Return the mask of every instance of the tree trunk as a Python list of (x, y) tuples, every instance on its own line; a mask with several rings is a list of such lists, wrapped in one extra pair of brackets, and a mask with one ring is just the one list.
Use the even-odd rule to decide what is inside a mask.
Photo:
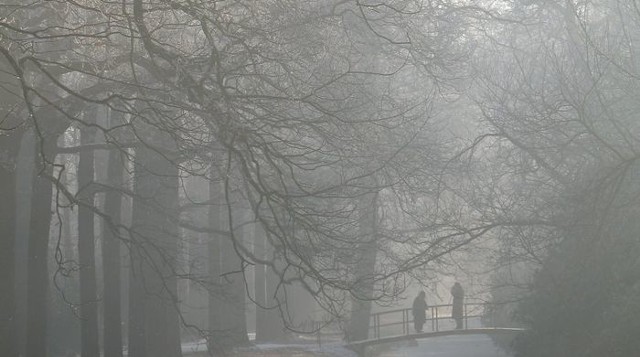
[(355, 271), (356, 282), (354, 288), (354, 297), (352, 300), (351, 315), (347, 335), (347, 340), (352, 341), (364, 340), (368, 338), (371, 309), (371, 302), (374, 286), (374, 277), (377, 248), (377, 237), (376, 233), (377, 215), (377, 194), (365, 195), (361, 200), (360, 205), (359, 229), (361, 242), (360, 256), (357, 263)]
[[(193, 327), (184, 330), (182, 334), (191, 337), (195, 335), (203, 338), (202, 333), (208, 329), (208, 290), (201, 284), (208, 279), (208, 250), (209, 234), (204, 232), (196, 232), (185, 228), (181, 229), (182, 245), (181, 255), (182, 259), (181, 269), (188, 273), (188, 279), (181, 279), (178, 286), (182, 312), (185, 324)], [(184, 179), (182, 187), (185, 189), (183, 197), (181, 194), (181, 204), (191, 205), (193, 196), (203, 200), (207, 200), (209, 181), (200, 177), (189, 177)], [(190, 207), (181, 211), (181, 218), (199, 227), (207, 227), (209, 211), (207, 205), (204, 204), (198, 207)]]
[[(218, 234), (212, 234), (209, 246), (210, 257), (209, 266), (212, 282), (209, 299), (210, 317), (210, 350), (216, 352), (225, 351), (248, 343), (245, 310), (245, 293), (244, 282), (240, 260), (234, 248), (232, 238)], [(218, 204), (211, 204), (209, 214), (212, 229), (228, 230), (230, 226), (228, 210), (226, 203), (223, 184), (212, 178), (209, 189), (211, 202), (222, 202)], [(239, 245), (242, 241), (242, 233), (239, 229), (233, 237)]]
[[(78, 198), (84, 205), (78, 205), (78, 252), (80, 267), (79, 273), (80, 279), (80, 312), (81, 334), (81, 357), (99, 357), (98, 324), (97, 297), (95, 255), (94, 216), (91, 207), (94, 207), (94, 152), (86, 150), (79, 153), (78, 174)], [(81, 145), (88, 145), (94, 143), (96, 133), (94, 128), (86, 127), (81, 130)]]
[(30, 233), (30, 226), (31, 208), (33, 193), (33, 178), (36, 173), (34, 159), (36, 147), (33, 131), (26, 131), (22, 138), (20, 145), (16, 170), (17, 179), (16, 183), (16, 240), (14, 246), (14, 283), (15, 293), (14, 297), (15, 315), (15, 344), (18, 355), (26, 355), (27, 298), (28, 280), (28, 244)]
[[(219, 234), (211, 233), (209, 238), (208, 247), (209, 258), (208, 265), (208, 269), (211, 282), (209, 289), (209, 326), (208, 347), (209, 351), (217, 354), (221, 352), (223, 348), (221, 341), (224, 328), (221, 313), (222, 300), (219, 279), (221, 271), (221, 263), (220, 244), (221, 240), (225, 238)], [(212, 169), (209, 185), (209, 224), (211, 229), (224, 229), (222, 226), (222, 209), (220, 204), (214, 204), (214, 202), (222, 202), (223, 200), (220, 196), (221, 191), (219, 187), (219, 183), (215, 181), (215, 173)]]
[(278, 271), (274, 270), (272, 266), (267, 266), (265, 274), (266, 296), (266, 307), (269, 309), (265, 311), (267, 328), (265, 339), (272, 342), (285, 342), (287, 338), (287, 332), (283, 315), (287, 315), (287, 309), (284, 289), (287, 285), (280, 285), (283, 279), (282, 272), (285, 263), (281, 251), (277, 249), (267, 242), (266, 247), (266, 255), (271, 260)]
[[(49, 286), (47, 259), (51, 216), (52, 194), (52, 182), (42, 175), (52, 175), (52, 166), (43, 164), (44, 158), (41, 157), (41, 151), (36, 149), (36, 174), (34, 178), (31, 209), (30, 230), (28, 245), (27, 301), (27, 322), (26, 357), (45, 357), (47, 353), (47, 305)], [(52, 152), (55, 141), (48, 139), (44, 152)], [(38, 140), (37, 149), (42, 148), (43, 144), (41, 140)]]
[[(216, 352), (225, 351), (248, 342), (245, 311), (245, 295), (244, 282), (241, 270), (240, 260), (234, 248), (230, 237), (217, 234), (212, 234), (209, 244), (209, 251), (210, 255), (209, 270), (212, 281), (209, 298), (210, 336), (210, 350)], [(229, 229), (229, 220), (227, 207), (223, 204), (211, 204), (209, 214), (210, 224), (213, 229), (225, 230)], [(210, 183), (210, 198), (212, 202), (225, 202), (223, 185), (213, 179)], [(241, 243), (242, 232), (237, 231), (235, 238)]]
[(10, 59), (4, 55), (0, 56), (0, 109), (1, 118), (0, 123), (0, 356), (12, 357), (18, 355), (17, 330), (21, 325), (18, 321), (18, 312), (17, 305), (22, 300), (16, 300), (16, 294), (18, 290), (16, 278), (17, 273), (16, 264), (20, 264), (24, 259), (16, 260), (18, 206), (17, 195), (18, 181), (23, 178), (19, 176), (18, 164), (21, 144), (26, 130), (22, 125), (24, 118), (22, 111), (13, 112), (23, 101), (14, 94), (20, 92), (20, 83), (16, 71), (8, 61), (15, 61), (15, 57)]
[[(122, 233), (117, 226), (121, 223), (121, 210), (122, 196), (120, 192), (123, 182), (123, 164), (122, 155), (117, 149), (109, 150), (107, 169), (107, 185), (112, 188), (105, 193), (105, 212), (109, 219), (103, 223), (102, 253), (103, 257), (104, 305), (103, 337), (104, 357), (122, 357), (121, 300), (121, 266), (120, 237)], [(112, 126), (120, 124), (120, 121), (115, 121), (114, 116), (119, 114), (112, 113)]]
[(223, 347), (220, 342), (221, 338), (221, 332), (224, 328), (220, 314), (221, 300), (219, 295), (221, 294), (218, 282), (220, 273), (220, 261), (219, 238), (213, 233), (208, 244), (209, 259), (208, 268), (211, 282), (209, 288), (208, 309), (209, 307), (209, 317), (208, 350), (213, 353), (217, 354), (221, 352)]
[[(246, 298), (243, 267), (242, 267), (240, 258), (234, 247), (234, 242), (239, 245), (243, 244), (245, 228), (240, 228), (233, 231), (233, 237), (230, 239), (223, 239), (221, 242), (222, 262), (222, 276), (221, 283), (226, 294), (224, 294), (223, 311), (225, 315), (223, 318), (228, 329), (228, 342), (233, 346), (239, 346), (248, 344), (248, 339), (246, 321)], [(239, 218), (243, 216), (239, 214), (240, 210), (234, 210), (234, 217), (239, 219), (233, 223), (244, 223)]]
[[(130, 251), (129, 297), (128, 302), (129, 321), (128, 340), (128, 356), (133, 357), (147, 357), (146, 346), (146, 332), (144, 327), (145, 315), (144, 297), (145, 287), (140, 284), (145, 282), (142, 276), (142, 268), (144, 256), (141, 251), (139, 240), (133, 235), (131, 236), (132, 244)], [(135, 199), (134, 201), (134, 217), (135, 215)]]
[(173, 357), (181, 355), (177, 299), (177, 280), (175, 269), (177, 257), (178, 187), (178, 170), (166, 158), (149, 148), (144, 147), (136, 151), (135, 180), (135, 190), (131, 255), (132, 261), (130, 314), (131, 312), (130, 357)]
[[(267, 322), (268, 311), (265, 307), (267, 302), (266, 297), (266, 266), (263, 264), (255, 264), (255, 276), (254, 280), (255, 288), (255, 299), (258, 306), (256, 306), (256, 341), (262, 342), (267, 341), (267, 337), (269, 333), (270, 326)], [(254, 227), (254, 255), (260, 259), (264, 259), (266, 255), (265, 254), (266, 236), (260, 222), (257, 222)]]
[(14, 270), (14, 247), (15, 243), (17, 203), (16, 198), (16, 162), (22, 133), (17, 131), (10, 135), (0, 135), (0, 157), (5, 158), (0, 164), (0, 231), (2, 235), (0, 239), (0, 286), (3, 286), (0, 290), (0, 356), (12, 357), (17, 355), (17, 347), (15, 343), (16, 318), (14, 300), (15, 293)]

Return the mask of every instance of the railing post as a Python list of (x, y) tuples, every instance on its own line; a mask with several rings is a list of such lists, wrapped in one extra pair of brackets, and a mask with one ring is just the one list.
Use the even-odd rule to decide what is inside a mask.
[(435, 322), (436, 332), (439, 331), (439, 319), (438, 308), (436, 307), (434, 308), (435, 312)]
[(496, 306), (492, 304), (490, 307), (491, 315), (490, 314), (491, 324), (492, 324), (494, 328), (498, 328), (496, 315), (497, 311)]
[(378, 332), (377, 323), (377, 314), (373, 316), (373, 338), (376, 339), (377, 339), (377, 330)]
[(465, 303), (463, 306), (464, 320), (464, 329), (468, 329), (468, 311), (467, 306), (469, 306)]
[(317, 328), (317, 340), (318, 348), (321, 348), (321, 327), (322, 327), (321, 323), (320, 323), (313, 321), (312, 323), (312, 327)]
[(406, 316), (406, 324), (407, 334), (409, 334), (411, 333), (410, 318), (410, 310), (406, 309), (408, 310), (405, 310)]
[(435, 317), (434, 309), (436, 308), (432, 307), (429, 309), (431, 310), (430, 314), (431, 320), (431, 331), (434, 332), (435, 330), (435, 324), (434, 315)]
[(410, 318), (410, 310), (406, 309), (408, 310), (405, 310), (406, 318), (406, 328), (407, 334), (409, 334), (411, 333)]
[(403, 335), (405, 335), (407, 334), (406, 323), (406, 310), (402, 310), (402, 331)]
[(371, 317), (373, 317), (373, 329), (372, 331), (374, 340), (376, 337), (377, 339), (377, 314), (375, 314)]
[(368, 339), (373, 338), (371, 337), (375, 338), (376, 334), (376, 315), (375, 313), (370, 316), (370, 317), (372, 325), (370, 328), (371, 334), (368, 333), (367, 336)]

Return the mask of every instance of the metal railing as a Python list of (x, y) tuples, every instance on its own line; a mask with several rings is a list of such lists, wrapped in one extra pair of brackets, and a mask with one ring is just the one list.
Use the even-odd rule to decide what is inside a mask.
[[(390, 310), (375, 313), (371, 315), (370, 328), (369, 334), (370, 338), (379, 339), (386, 336), (399, 334), (406, 335), (412, 333), (413, 327), (412, 308), (404, 308), (402, 309)], [(475, 325), (472, 327), (495, 327), (491, 313), (492, 309), (488, 308), (489, 304), (481, 302), (482, 303), (467, 303), (463, 304), (463, 329), (469, 329), (471, 324)], [(453, 304), (442, 304), (427, 307), (428, 315), (425, 323), (425, 327), (430, 325), (432, 332), (437, 332), (445, 329), (447, 330), (456, 328), (451, 315)]]

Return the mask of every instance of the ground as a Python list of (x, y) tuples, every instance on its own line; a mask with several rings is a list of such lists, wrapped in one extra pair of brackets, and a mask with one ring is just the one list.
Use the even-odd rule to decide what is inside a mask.
[(376, 357), (445, 357), (512, 357), (494, 344), (490, 337), (478, 334), (476, 335), (456, 335), (419, 339), (395, 344), (391, 346), (381, 347), (372, 352), (367, 356)]
[[(250, 347), (240, 348), (229, 354), (228, 357), (358, 357), (354, 352), (343, 347), (341, 343), (333, 342), (320, 345), (313, 343), (285, 344), (256, 344)], [(199, 357), (209, 356), (204, 349), (204, 343), (199, 343), (183, 344), (183, 353), (185, 357), (190, 356)]]
[[(510, 355), (494, 344), (490, 337), (483, 335), (459, 335), (457, 336), (448, 336), (427, 338), (380, 346), (370, 350), (366, 356), (373, 357), (479, 357), (511, 357)], [(320, 345), (310, 343), (300, 344), (257, 344), (255, 346), (239, 349), (228, 357), (358, 357), (355, 353), (343, 347), (337, 342)], [(190, 351), (186, 344), (183, 349), (186, 356), (207, 356), (204, 352), (192, 353), (195, 344)]]

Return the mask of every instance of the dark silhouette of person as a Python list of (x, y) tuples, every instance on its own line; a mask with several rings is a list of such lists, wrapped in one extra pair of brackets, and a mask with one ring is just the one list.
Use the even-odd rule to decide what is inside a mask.
[(451, 293), (453, 297), (452, 317), (456, 323), (456, 329), (463, 329), (463, 319), (464, 315), (463, 311), (464, 291), (462, 287), (459, 282), (456, 282), (451, 289)]
[(412, 309), (412, 313), (414, 322), (414, 326), (416, 333), (422, 333), (423, 326), (426, 320), (426, 310), (428, 306), (425, 300), (425, 292), (421, 291), (413, 301)]

